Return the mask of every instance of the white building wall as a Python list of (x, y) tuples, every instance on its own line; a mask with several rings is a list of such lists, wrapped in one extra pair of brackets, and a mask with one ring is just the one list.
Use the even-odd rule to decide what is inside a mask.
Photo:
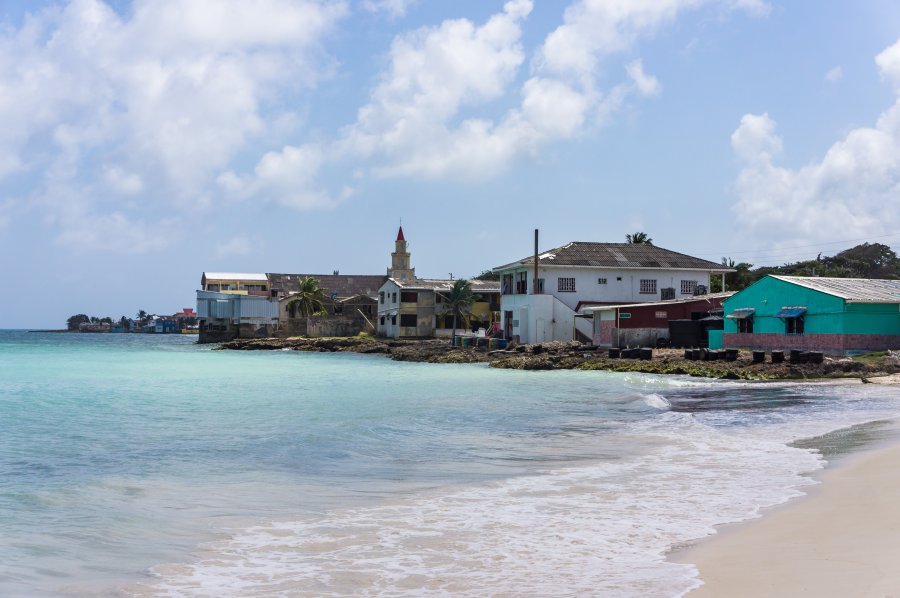
[[(682, 281), (691, 281), (709, 288), (710, 271), (659, 269), (616, 269), (560, 266), (538, 268), (538, 278), (543, 280), (543, 294), (533, 296), (533, 269), (517, 268), (500, 272), (502, 284), (504, 274), (513, 274), (513, 289), (515, 289), (515, 275), (526, 272), (528, 294), (505, 294), (501, 296), (501, 327), (506, 330), (506, 312), (512, 311), (514, 324), (518, 321), (518, 326), (513, 326), (513, 335), (518, 335), (523, 343), (545, 342), (552, 340), (569, 340), (573, 339), (574, 311), (580, 303), (640, 303), (660, 300), (662, 288), (675, 288), (675, 298), (689, 297), (692, 293), (682, 293)], [(575, 292), (558, 291), (560, 278), (575, 278)], [(656, 293), (640, 293), (642, 279), (656, 281)], [(584, 322), (583, 331), (590, 337), (590, 323)], [(605, 279), (605, 283), (598, 282), (600, 278)]]
[[(394, 281), (388, 280), (378, 289), (378, 312), (376, 324), (377, 334), (388, 338), (397, 338), (399, 334), (400, 287)], [(392, 325), (392, 316), (396, 316), (396, 323)], [(383, 325), (381, 322), (383, 316), (385, 320)], [(384, 302), (381, 298), (384, 292)]]
[[(538, 277), (544, 279), (544, 294), (553, 295), (573, 310), (581, 302), (605, 302), (609, 303), (648, 302), (661, 299), (660, 291), (664, 288), (675, 288), (675, 298), (683, 298), (692, 294), (681, 294), (681, 281), (694, 281), (709, 288), (710, 282), (710, 271), (659, 269), (611, 269), (588, 267), (561, 267), (539, 268)], [(501, 272), (501, 281), (503, 274), (526, 272), (529, 294), (533, 293), (533, 269), (520, 268)], [(640, 293), (640, 279), (657, 280), (657, 289), (655, 294)], [(558, 282), (560, 278), (575, 278), (575, 292), (560, 292)], [(597, 281), (602, 277), (607, 282), (603, 285)]]

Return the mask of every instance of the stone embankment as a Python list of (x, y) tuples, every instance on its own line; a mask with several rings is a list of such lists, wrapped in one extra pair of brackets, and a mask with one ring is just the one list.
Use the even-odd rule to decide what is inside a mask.
[(398, 361), (437, 363), (489, 363), (490, 367), (527, 370), (573, 369), (684, 375), (713, 378), (755, 380), (855, 378), (875, 381), (875, 377), (900, 373), (900, 358), (890, 354), (869, 356), (859, 359), (825, 357), (822, 364), (802, 363), (753, 363), (750, 351), (740, 351), (737, 361), (693, 361), (685, 359), (683, 350), (669, 349), (655, 349), (651, 360), (608, 358), (606, 350), (574, 342), (554, 342), (537, 345), (521, 345), (504, 350), (489, 351), (485, 349), (452, 347), (447, 340), (398, 340), (355, 337), (337, 338), (240, 339), (221, 344), (217, 349), (230, 350), (288, 350), (322, 352), (350, 352), (368, 354), (382, 354)]

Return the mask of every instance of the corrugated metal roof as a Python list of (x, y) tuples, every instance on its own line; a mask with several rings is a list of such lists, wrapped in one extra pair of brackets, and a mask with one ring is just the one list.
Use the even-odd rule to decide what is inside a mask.
[(267, 276), (263, 273), (246, 273), (224, 272), (204, 272), (203, 275), (207, 281), (212, 280), (239, 281), (267, 282)]
[(716, 299), (725, 299), (735, 294), (735, 292), (726, 292), (722, 293), (712, 293), (668, 300), (661, 300), (652, 302), (608, 305), (585, 307), (580, 310), (586, 312), (613, 310), (618, 308), (635, 307), (663, 306), (677, 304), (681, 304)]
[(268, 277), (271, 288), (279, 291), (284, 294), (290, 294), (299, 291), (299, 279), (310, 277), (318, 279), (320, 287), (328, 297), (334, 294), (340, 298), (358, 295), (365, 295), (371, 297), (377, 296), (377, 291), (387, 278), (387, 275), (360, 275), (290, 274), (268, 273)]
[[(395, 279), (390, 279), (394, 282), (402, 289), (411, 290), (435, 290), (443, 292), (448, 292), (456, 280), (436, 279), (415, 279), (407, 281), (399, 281)], [(500, 292), (500, 282), (488, 280), (469, 280), (473, 292), (482, 293)]]
[[(538, 258), (541, 266), (588, 266), (608, 268), (650, 268), (673, 269), (696, 269), (720, 272), (733, 272), (734, 270), (717, 263), (690, 256), (649, 244), (574, 242), (539, 254)], [(506, 269), (512, 267), (533, 264), (534, 256), (528, 256), (518, 261), (494, 268), (494, 270)]]
[(772, 275), (774, 278), (844, 299), (849, 303), (900, 303), (900, 280), (863, 279), (789, 276)]

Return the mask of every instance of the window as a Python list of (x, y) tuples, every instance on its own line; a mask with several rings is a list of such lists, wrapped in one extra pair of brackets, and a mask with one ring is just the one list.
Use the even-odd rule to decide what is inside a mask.
[(385, 300), (385, 292), (379, 292), (379, 302), (380, 304), (384, 304)]
[(443, 302), (443, 296), (441, 293), (437, 292), (435, 294), (435, 303), (437, 303), (439, 304)]
[(575, 292), (575, 277), (559, 277), (558, 280), (558, 292)]
[(516, 274), (516, 294), (527, 294), (527, 272), (520, 272)]
[(509, 294), (513, 294), (513, 274), (504, 274), (502, 277), (502, 281), (501, 292), (505, 295)]
[(738, 319), (738, 333), (753, 333), (753, 316)]
[(598, 284), (604, 285), (607, 284), (607, 279), (605, 278), (598, 278)]
[(391, 318), (391, 325), (396, 325), (397, 321), (397, 319), (396, 315), (392, 315)]
[(657, 294), (657, 281), (654, 279), (641, 279), (640, 281), (639, 294)]
[(681, 294), (686, 294), (693, 295), (695, 291), (698, 284), (696, 280), (681, 280)]
[(538, 282), (538, 289), (537, 294), (543, 294), (544, 292), (544, 279), (539, 277)]
[(380, 324), (383, 326), (385, 324), (385, 320), (386, 320), (385, 316), (381, 316), (380, 319)]
[(394, 292), (392, 294), (392, 303), (397, 303), (397, 294), (398, 293)]
[(801, 315), (800, 317), (785, 318), (785, 330), (786, 334), (793, 335), (802, 335), (804, 332), (804, 319)]
[(417, 318), (416, 314), (400, 314), (400, 327), (417, 327)]
[(417, 303), (417, 292), (401, 292), (401, 303)]
[(666, 319), (667, 317), (667, 312), (665, 311), (656, 311), (654, 316), (658, 319)]

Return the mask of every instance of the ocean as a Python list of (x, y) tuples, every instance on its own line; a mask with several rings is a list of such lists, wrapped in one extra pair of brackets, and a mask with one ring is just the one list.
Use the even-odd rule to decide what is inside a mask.
[(815, 449), (790, 446), (792, 442), (856, 424), (896, 417), (900, 411), (895, 388), (873, 385), (747, 383), (607, 372), (493, 370), (483, 365), (438, 365), (394, 362), (379, 356), (290, 352), (228, 352), (194, 344), (195, 337), (171, 335), (59, 334), (0, 330), (0, 596), (679, 596), (699, 584), (695, 567), (666, 561), (667, 551), (715, 532), (713, 526), (744, 520), (802, 493), (825, 460)]

